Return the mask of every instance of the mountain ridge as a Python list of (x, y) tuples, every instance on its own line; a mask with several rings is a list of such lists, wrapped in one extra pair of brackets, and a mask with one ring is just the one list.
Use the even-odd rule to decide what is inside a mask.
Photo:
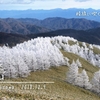
[(22, 34), (24, 35), (29, 34), (33, 34), (40, 33), (49, 32), (54, 30), (67, 29), (85, 30), (86, 30), (94, 28), (100, 27), (100, 22), (93, 21), (85, 19), (79, 19), (75, 18), (69, 19), (59, 17), (56, 17), (52, 18), (47, 18), (43, 20), (33, 19), (29, 18), (21, 19), (23, 18), (19, 19), (8, 18), (4, 19), (0, 19), (0, 32), (11, 33)]
[(52, 30), (65, 29), (74, 29), (81, 30), (85, 30), (93, 28), (100, 27), (100, 22), (92, 21), (93, 20), (88, 20), (84, 18), (70, 18), (70, 19), (59, 17), (50, 17), (43, 20), (31, 19), (19, 19), (20, 21), (28, 24), (33, 24), (41, 27), (45, 27)]
[(32, 35), (34, 34), (32, 34), (26, 35), (31, 38), (42, 37), (46, 37), (61, 36), (69, 36), (74, 38), (78, 40), (78, 41), (87, 42), (87, 43), (100, 45), (100, 33), (99, 35), (100, 31), (100, 27), (98, 28), (87, 30), (81, 30), (69, 29), (65, 29), (53, 31), (46, 33), (41, 33)]
[(16, 19), (10, 18), (6, 18), (8, 19), (0, 19), (0, 32), (12, 33), (21, 34), (32, 34), (41, 32), (45, 32), (50, 31), (48, 29), (34, 25), (25, 24), (20, 21)]
[(19, 43), (21, 43), (25, 41), (39, 37), (46, 37), (61, 36), (69, 36), (74, 38), (78, 40), (78, 41), (85, 42), (92, 44), (100, 45), (100, 33), (99, 35), (100, 31), (100, 28), (94, 28), (96, 29), (84, 30), (86, 31), (82, 30), (67, 29), (53, 31), (49, 32), (42, 33), (32, 34), (25, 35), (12, 33), (7, 34), (9, 33), (0, 32), (0, 45), (4, 45), (4, 44), (8, 43), (8, 45), (12, 47), (13, 46), (14, 46)]

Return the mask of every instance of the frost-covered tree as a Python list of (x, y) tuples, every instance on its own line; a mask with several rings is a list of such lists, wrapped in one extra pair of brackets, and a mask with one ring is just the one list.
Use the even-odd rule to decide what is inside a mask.
[[(20, 56), (16, 59), (15, 60), (16, 64), (15, 62), (16, 66), (15, 64), (15, 70), (18, 72), (16, 73), (18, 77), (26, 77), (29, 73), (30, 72), (27, 65), (26, 64)], [(19, 59), (21, 60), (18, 60)]]
[(100, 70), (96, 72), (95, 72), (93, 77), (91, 81), (92, 86), (91, 90), (99, 94), (100, 96)]
[(82, 65), (80, 61), (79, 60), (78, 58), (76, 61), (76, 63), (78, 67), (82, 67)]
[(15, 66), (15, 62), (13, 56), (12, 58), (13, 54), (12, 56), (8, 51), (6, 55), (6, 57), (5, 55), (2, 59), (2, 65), (5, 70), (6, 71), (4, 75), (10, 78), (11, 77), (15, 77), (16, 76), (16, 72), (14, 64)]
[(78, 75), (75, 81), (75, 85), (79, 86), (86, 89), (91, 89), (91, 85), (89, 81), (89, 78), (85, 70), (84, 70), (79, 74)]
[[(57, 46), (55, 46), (51, 40), (53, 39), (47, 37), (45, 38), (40, 37), (42, 38), (37, 38), (33, 40), (33, 39), (23, 43), (19, 44), (18, 43), (15, 47), (11, 48), (5, 46), (0, 48), (0, 58), (2, 58), (1, 61), (2, 59), (2, 64), (6, 72), (5, 71), (5, 76), (10, 77), (24, 77), (28, 75), (30, 71), (42, 70), (46, 70), (50, 68), (50, 66), (54, 66), (57, 67), (55, 66), (65, 65), (65, 59), (63, 55)], [(57, 42), (58, 43), (62, 42), (61, 38), (57, 39)], [(52, 40), (55, 40), (56, 38), (54, 39)]]
[(93, 45), (91, 43), (89, 46), (90, 49), (93, 49)]
[(1, 63), (0, 61), (0, 80), (4, 80), (4, 74), (5, 72)]
[(76, 85), (83, 88), (87, 89), (91, 89), (91, 85), (89, 81), (89, 78), (85, 70), (83, 70), (80, 74), (78, 71), (79, 67), (82, 67), (81, 62), (80, 64), (79, 59), (77, 59), (76, 64), (74, 60), (73, 61), (71, 65), (69, 67), (69, 71), (67, 73), (67, 82), (72, 83), (70, 84)]
[[(65, 65), (69, 66), (68, 59), (64, 57), (60, 50), (60, 49), (64, 49), (65, 51), (73, 53), (78, 55), (89, 61), (91, 64), (94, 59), (94, 64), (100, 66), (99, 60), (100, 62), (100, 56), (98, 53), (96, 56), (91, 48), (91, 52), (88, 48), (84, 42), (83, 45), (85, 46), (80, 47), (80, 46), (77, 40), (74, 39), (70, 37), (57, 36), (59, 37), (55, 37), (49, 38), (50, 37), (43, 38), (43, 37), (30, 40), (26, 42), (19, 44), (12, 48), (6, 47), (7, 46), (0, 47), (0, 57), (2, 64), (3, 67), (5, 71), (6, 71), (4, 75), (10, 77), (26, 76), (28, 75), (30, 71), (42, 70), (46, 70), (50, 68), (51, 66), (55, 66), (56, 67), (61, 65)], [(76, 65), (74, 62), (71, 66), (73, 65), (77, 66), (81, 66), (82, 65), (78, 62), (80, 61), (76, 61)], [(68, 41), (72, 41), (77, 44), (69, 45)]]
[(86, 48), (87, 48), (87, 46), (85, 42), (82, 42), (83, 47)]
[(75, 81), (78, 75), (78, 67), (74, 60), (73, 61), (72, 63), (69, 67), (69, 71), (67, 73), (67, 82), (68, 82), (74, 85), (75, 83)]
[(66, 57), (64, 57), (65, 63), (65, 65), (70, 66), (69, 61), (70, 60)]
[[(85, 59), (86, 60), (87, 60), (92, 64), (95, 66), (99, 66), (100, 68), (100, 63), (99, 65), (98, 60), (99, 58), (100, 60), (100, 55), (99, 54), (96, 55), (93, 51), (94, 46), (99, 49), (100, 49), (100, 46), (90, 44), (88, 47), (87, 44), (84, 42), (81, 43), (81, 45), (79, 45), (78, 41), (70, 37), (65, 37), (59, 36), (57, 37), (53, 37), (51, 40), (54, 46), (55, 45), (57, 48), (62, 49), (65, 51), (70, 52), (76, 54), (81, 57)], [(76, 44), (71, 45), (67, 42), (70, 41), (72, 41)], [(96, 56), (98, 55), (98, 58)]]

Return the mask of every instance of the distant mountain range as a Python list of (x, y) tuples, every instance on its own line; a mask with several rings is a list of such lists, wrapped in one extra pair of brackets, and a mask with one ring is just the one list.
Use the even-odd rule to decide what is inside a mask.
[(17, 34), (23, 34), (23, 35), (27, 34), (31, 34), (43, 32), (46, 32), (51, 31), (45, 28), (34, 25), (29, 24), (25, 24), (18, 20), (12, 18), (8, 18), (6, 19), (0, 19), (0, 32), (12, 33)]
[(41, 20), (30, 18), (24, 18), (16, 19), (10, 18), (0, 19), (0, 45), (3, 45), (8, 43), (11, 46), (13, 46), (17, 44), (28, 40), (32, 38), (41, 37), (45, 37), (50, 36), (48, 37), (56, 36), (60, 35), (73, 37), (78, 40), (84, 42), (86, 42), (92, 44), (96, 44), (100, 45), (100, 22), (93, 21), (81, 18), (82, 19), (73, 18), (69, 19), (57, 17), (53, 17), (55, 18), (47, 18), (43, 20)]
[(73, 18), (69, 19), (58, 17), (54, 17), (50, 18), (47, 18), (43, 20), (33, 19), (28, 18), (22, 19), (17, 19), (26, 24), (38, 25), (36, 26), (44, 27), (48, 29), (54, 30), (63, 29), (70, 29), (85, 30), (90, 29), (98, 27), (100, 27), (100, 22), (93, 21), (82, 18), (78, 19), (79, 18)]
[(57, 17), (53, 17), (55, 18), (47, 18), (43, 20), (33, 19), (28, 18), (22, 19), (23, 18), (19, 19), (8, 18), (4, 19), (0, 19), (0, 32), (21, 34), (25, 35), (28, 34), (32, 34), (43, 33), (52, 31), (56, 30), (67, 29), (85, 30), (91, 29), (94, 28), (100, 27), (100, 22), (93, 21), (85, 19), (79, 19), (75, 18), (77, 19), (73, 18), (69, 19)]
[(92, 8), (88, 9), (78, 9), (74, 8), (66, 9), (61, 9), (57, 8), (59, 9), (45, 10), (30, 10), (32, 9), (26, 10), (0, 10), (0, 18), (29, 18), (44, 19), (50, 17), (56, 17), (71, 18), (85, 18), (91, 20), (99, 21), (100, 23), (100, 8), (99, 10), (91, 9)]

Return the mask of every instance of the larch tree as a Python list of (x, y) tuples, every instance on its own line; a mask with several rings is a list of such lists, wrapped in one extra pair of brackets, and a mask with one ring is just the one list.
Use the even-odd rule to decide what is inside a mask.
[(0, 80), (4, 80), (4, 74), (5, 72), (1, 63), (0, 64)]
[(76, 63), (78, 67), (82, 67), (82, 65), (80, 61), (79, 60), (78, 58), (76, 61)]
[(89, 81), (89, 78), (85, 70), (83, 70), (77, 77), (75, 81), (75, 85), (79, 86), (86, 89), (91, 89), (91, 85)]
[(68, 82), (74, 85), (75, 83), (75, 81), (78, 75), (78, 67), (74, 60), (73, 61), (72, 63), (69, 67), (69, 71), (67, 73), (67, 82)]
[(92, 86), (91, 90), (95, 92), (100, 95), (100, 70), (96, 72), (95, 72), (93, 77), (91, 81)]

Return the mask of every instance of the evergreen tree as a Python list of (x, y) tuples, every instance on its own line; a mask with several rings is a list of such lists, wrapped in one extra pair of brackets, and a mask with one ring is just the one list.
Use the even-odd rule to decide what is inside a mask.
[(80, 61), (79, 60), (78, 58), (76, 61), (76, 63), (78, 67), (82, 67), (82, 65)]
[(2, 64), (0, 64), (0, 80), (4, 80), (4, 74), (5, 72), (3, 68)]
[(74, 60), (73, 61), (72, 63), (69, 67), (69, 71), (67, 73), (67, 82), (68, 82), (74, 85), (75, 83), (75, 81), (78, 75), (78, 67)]
[(86, 89), (91, 89), (91, 85), (89, 81), (89, 78), (85, 70), (83, 70), (82, 73), (80, 73), (77, 77), (75, 81), (75, 85), (77, 85)]
[(99, 94), (100, 96), (100, 70), (96, 72), (95, 72), (93, 77), (91, 81), (92, 86), (91, 90)]

